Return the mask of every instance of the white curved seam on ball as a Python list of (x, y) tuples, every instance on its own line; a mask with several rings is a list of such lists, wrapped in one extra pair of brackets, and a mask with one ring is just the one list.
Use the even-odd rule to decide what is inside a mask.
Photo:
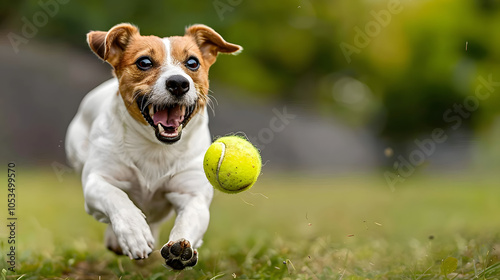
[(218, 144), (220, 144), (222, 148), (221, 155), (219, 159), (217, 168), (216, 173), (216, 178), (220, 186), (221, 185), (222, 185), (219, 179), (219, 173), (221, 165), (225, 155), (225, 144), (221, 142), (218, 142)]

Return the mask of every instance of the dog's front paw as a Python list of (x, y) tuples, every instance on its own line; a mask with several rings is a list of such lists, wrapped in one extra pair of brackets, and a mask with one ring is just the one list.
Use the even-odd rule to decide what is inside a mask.
[[(133, 215), (130, 213), (126, 218), (120, 219), (116, 219), (112, 221), (112, 229), (115, 235), (116, 241), (119, 246), (117, 247), (119, 250), (112, 250), (118, 253), (119, 251), (123, 254), (128, 256), (132, 259), (143, 259), (148, 257), (153, 252), (154, 246), (154, 240), (149, 226), (141, 215)], [(113, 244), (109, 242), (107, 237), (108, 248)]]
[(196, 250), (191, 248), (190, 242), (184, 239), (180, 239), (176, 241), (171, 241), (164, 245), (161, 250), (161, 256), (166, 260), (166, 265), (170, 267), (175, 270), (182, 270), (188, 267), (191, 267), (197, 264), (198, 258), (198, 254)]

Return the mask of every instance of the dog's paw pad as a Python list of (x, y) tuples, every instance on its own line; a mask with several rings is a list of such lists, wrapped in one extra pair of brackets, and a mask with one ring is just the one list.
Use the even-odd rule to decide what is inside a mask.
[(170, 267), (175, 270), (182, 270), (189, 267), (196, 265), (198, 259), (198, 255), (197, 251), (192, 249), (190, 242), (184, 239), (181, 239), (177, 241), (171, 241), (164, 245), (161, 250), (161, 256), (166, 260), (166, 265)]
[(193, 250), (190, 248), (185, 248), (185, 250), (181, 253), (180, 257), (181, 261), (186, 261), (190, 260), (193, 256)]

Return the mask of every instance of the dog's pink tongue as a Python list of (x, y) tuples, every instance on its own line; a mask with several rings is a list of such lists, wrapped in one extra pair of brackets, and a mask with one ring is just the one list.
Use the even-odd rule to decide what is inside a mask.
[(160, 122), (163, 126), (168, 127), (178, 127), (183, 120), (184, 118), (184, 113), (182, 107), (178, 105), (176, 106), (168, 109), (160, 110), (155, 113), (152, 118), (155, 125), (156, 127)]

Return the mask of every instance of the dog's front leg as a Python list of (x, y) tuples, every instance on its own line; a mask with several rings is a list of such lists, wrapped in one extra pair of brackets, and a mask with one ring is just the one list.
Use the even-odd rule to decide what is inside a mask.
[(167, 265), (176, 270), (181, 270), (187, 267), (193, 266), (197, 263), (198, 257), (198, 253), (195, 249), (201, 246), (203, 236), (208, 227), (210, 214), (209, 213), (209, 205), (211, 201), (211, 195), (205, 196), (200, 194), (178, 193), (174, 192), (167, 194), (167, 199), (173, 204), (177, 214), (174, 226), (170, 233), (169, 242), (165, 244), (161, 250), (161, 254), (165, 259)]
[(149, 226), (142, 211), (136, 207), (125, 192), (108, 182), (104, 177), (97, 174), (90, 174), (84, 181), (84, 194), (87, 212), (92, 215), (101, 222), (110, 223), (121, 251), (124, 254), (134, 259), (140, 259), (147, 258), (154, 248), (154, 240)]

